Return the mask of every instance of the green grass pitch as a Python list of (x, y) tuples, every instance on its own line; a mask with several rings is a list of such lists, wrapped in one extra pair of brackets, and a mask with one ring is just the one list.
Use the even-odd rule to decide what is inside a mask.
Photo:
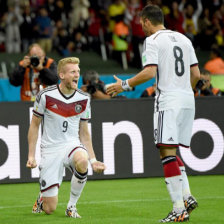
[[(88, 181), (81, 197), (77, 207), (82, 219), (74, 219), (65, 217), (65, 209), (69, 198), (70, 186), (70, 182), (63, 182), (59, 192), (59, 203), (56, 211), (51, 215), (47, 215), (43, 213), (39, 214), (31, 214), (32, 206), (38, 194), (39, 188), (38, 183), (20, 184), (0, 184), (0, 224), (43, 224), (41, 223), (68, 224), (72, 223), (81, 224), (149, 224), (158, 223), (158, 220), (165, 217), (171, 209), (172, 206), (166, 188), (163, 178), (137, 178), (135, 179), (107, 180), (93, 181)], [(189, 177), (192, 193), (198, 199), (199, 207), (190, 215), (190, 223), (195, 224), (224, 224), (224, 175), (212, 176), (195, 176)]]

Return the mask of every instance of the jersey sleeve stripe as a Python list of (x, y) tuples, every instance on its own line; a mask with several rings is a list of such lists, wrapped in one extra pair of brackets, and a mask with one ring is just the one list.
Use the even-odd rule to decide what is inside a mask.
[(88, 119), (81, 118), (80, 120), (83, 121), (87, 121), (91, 119), (86, 118)]
[(198, 63), (196, 63), (191, 65), (189, 66), (191, 67), (198, 66)]
[(83, 95), (90, 97), (91, 96), (87, 93), (79, 89), (76, 90), (76, 91)]
[(157, 67), (159, 65), (155, 64), (148, 64), (144, 66), (144, 68), (149, 67)]
[(33, 112), (36, 116), (41, 117), (45, 116), (44, 115), (39, 113), (34, 110), (33, 111)]
[(40, 99), (42, 95), (43, 94), (49, 91), (51, 91), (57, 89), (57, 86), (55, 85), (51, 86), (50, 86), (46, 88), (39, 92), (39, 93), (36, 98), (36, 100), (39, 104), (40, 100)]
[(160, 143), (156, 144), (157, 149), (158, 148), (161, 147), (177, 147), (180, 145), (178, 144), (167, 144)]

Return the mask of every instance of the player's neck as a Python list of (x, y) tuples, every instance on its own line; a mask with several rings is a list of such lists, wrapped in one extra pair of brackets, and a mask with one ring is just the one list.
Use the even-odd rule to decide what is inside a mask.
[(64, 85), (62, 84), (64, 83), (60, 83), (59, 86), (60, 91), (65, 95), (70, 95), (72, 94), (77, 90), (73, 89), (69, 89)]
[(153, 34), (160, 30), (162, 30), (167, 29), (163, 26), (165, 25), (160, 24), (162, 25), (159, 25), (155, 26), (152, 32)]

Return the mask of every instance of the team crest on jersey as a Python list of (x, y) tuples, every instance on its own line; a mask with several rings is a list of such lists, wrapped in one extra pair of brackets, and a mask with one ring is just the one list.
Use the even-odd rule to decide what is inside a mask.
[(78, 103), (75, 107), (75, 111), (76, 113), (80, 113), (82, 110), (82, 106), (79, 104)]

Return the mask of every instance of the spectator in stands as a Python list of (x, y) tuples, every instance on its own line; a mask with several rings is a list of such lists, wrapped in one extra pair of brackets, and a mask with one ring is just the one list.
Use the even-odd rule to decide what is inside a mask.
[(86, 36), (82, 34), (84, 33), (81, 32), (81, 30), (77, 30), (76, 32), (73, 32), (72, 36), (71, 41), (73, 45), (73, 51), (77, 53), (81, 53), (81, 52), (86, 50), (87, 48), (88, 50), (88, 46)]
[(0, 15), (0, 52), (4, 52), (5, 50), (5, 46), (6, 34), (5, 36), (6, 22), (7, 15), (6, 13), (2, 13), (4, 14)]
[(36, 34), (33, 29), (35, 24), (34, 16), (31, 12), (30, 6), (29, 5), (25, 5), (23, 9), (23, 15), (22, 13), (23, 18), (23, 22), (20, 27), (21, 38), (22, 42), (22, 48), (23, 52), (27, 52), (28, 50), (28, 48), (34, 41)]
[(123, 20), (125, 13), (126, 9), (126, 5), (125, 5), (124, 1), (120, 0), (113, 0), (112, 4), (110, 5), (108, 9), (109, 19), (109, 31), (112, 32), (114, 31), (115, 23), (116, 25), (117, 21), (121, 21), (121, 17)]
[(211, 17), (209, 8), (204, 8), (204, 9), (201, 15), (198, 20), (198, 31), (200, 32), (204, 32), (208, 27), (212, 25)]
[(216, 44), (220, 47), (224, 47), (223, 37), (224, 31), (224, 23), (223, 18), (224, 18), (221, 13), (221, 8), (220, 10), (216, 10), (214, 14), (213, 15), (212, 21), (214, 29), (214, 34), (216, 42)]
[(204, 68), (209, 71), (212, 75), (224, 75), (224, 62), (222, 58), (220, 50), (216, 47), (212, 47), (210, 54), (210, 60), (205, 64)]
[(197, 43), (200, 48), (200, 49), (205, 50), (210, 50), (210, 46), (215, 43), (214, 30), (214, 28), (212, 24), (210, 10), (209, 8), (205, 8), (203, 12), (199, 18), (198, 21), (198, 28)]
[(31, 0), (30, 3), (31, 7), (35, 9), (37, 9), (41, 7), (45, 7), (44, 6), (46, 0)]
[(38, 40), (37, 40), (39, 44), (44, 50), (46, 53), (51, 51), (52, 47), (52, 46), (53, 28), (52, 23), (47, 11), (44, 7), (41, 7), (39, 10), (39, 14), (36, 19), (35, 24), (36, 22), (35, 29), (38, 34)]
[(90, 15), (87, 22), (88, 24), (88, 28), (87, 32), (88, 42), (90, 48), (93, 49), (98, 52), (100, 49), (100, 43), (103, 42), (102, 37), (99, 35), (103, 35), (103, 30), (101, 27), (101, 19), (97, 10), (90, 9), (89, 14)]
[(101, 81), (99, 75), (96, 71), (92, 70), (88, 71), (82, 75), (83, 83), (82, 87), (81, 88), (84, 92), (88, 92), (91, 95), (92, 99), (110, 99), (111, 97), (110, 95), (106, 94), (106, 90), (104, 82)]
[(24, 56), (23, 60), (20, 61), (18, 65), (10, 76), (9, 79), (10, 83), (15, 86), (21, 86), (21, 100), (26, 101), (34, 101), (36, 96), (41, 89), (47, 87), (45, 86), (56, 84), (58, 81), (57, 70), (57, 66), (53, 59), (47, 57), (43, 49), (38, 44), (34, 43), (29, 48), (28, 54)]
[(220, 7), (220, 14), (223, 22), (224, 20), (224, 1)]
[(12, 3), (8, 6), (9, 10), (6, 18), (6, 37), (5, 41), (6, 45), (6, 49), (7, 53), (19, 53), (21, 50), (21, 41), (20, 30), (19, 28), (23, 21), (23, 18), (20, 11), (19, 4), (13, 3)]
[(66, 28), (64, 22), (63, 24), (62, 20), (58, 20), (55, 24), (54, 29), (53, 48), (62, 56), (69, 56), (72, 51), (74, 47), (74, 45), (72, 41), (69, 33)]
[[(68, 24), (67, 17), (64, 7), (64, 2), (61, 0), (57, 0), (52, 2), (52, 0), (50, 1), (48, 0), (48, 10), (49, 16), (55, 23), (59, 20), (63, 21), (64, 26), (66, 27)], [(50, 14), (49, 12), (50, 10)]]
[[(193, 34), (196, 35), (198, 31), (198, 19), (201, 14), (203, 9), (202, 5), (201, 0), (197, 0), (197, 9), (195, 10), (192, 4), (188, 3), (187, 2), (186, 6), (185, 6), (186, 0), (182, 0), (180, 5), (179, 6), (179, 10), (183, 12), (184, 12), (184, 22), (183, 27), (184, 25), (184, 29), (186, 32), (188, 25), (194, 26), (193, 27)], [(185, 10), (184, 8), (185, 7)]]
[[(100, 24), (103, 31), (104, 36), (102, 41), (108, 43), (108, 48), (111, 40), (111, 37), (109, 27), (109, 16), (110, 18), (108, 11), (109, 6), (112, 4), (112, 0), (106, 0), (108, 1), (102, 0), (94, 0), (96, 1), (91, 1), (91, 8), (98, 14), (97, 17), (99, 16), (100, 20), (101, 20), (101, 24)], [(91, 14), (91, 11), (90, 12)]]
[(220, 96), (224, 94), (218, 88), (214, 88), (211, 83), (211, 74), (208, 70), (202, 69), (201, 72), (200, 79), (196, 85), (194, 92), (195, 96)]
[(218, 28), (215, 32), (215, 35), (216, 43), (220, 48), (224, 48), (224, 41), (223, 32), (221, 28), (222, 27)]
[(190, 39), (194, 47), (196, 48), (196, 36), (194, 34), (194, 26), (192, 24), (188, 24), (186, 28), (185, 35), (186, 36)]
[(70, 23), (69, 25), (70, 29), (70, 33), (74, 32), (77, 29), (83, 29), (84, 32), (87, 28), (87, 21), (89, 17), (89, 10), (90, 4), (88, 0), (73, 0), (71, 4), (72, 9), (70, 15)]
[(66, 56), (66, 57), (70, 55), (74, 47), (74, 45), (70, 39), (69, 35), (66, 29), (62, 27), (57, 30), (57, 34), (54, 40), (54, 47), (61, 56)]
[(128, 44), (129, 28), (127, 24), (125, 24), (121, 16), (121, 20), (116, 22), (116, 23), (114, 27), (112, 38), (112, 43), (114, 52), (115, 51), (127, 51), (128, 49)]
[(47, 9), (49, 17), (54, 20), (55, 10), (55, 0), (47, 0), (45, 3), (45, 8)]
[(127, 65), (130, 58), (129, 55), (130, 33), (129, 29), (131, 16), (127, 9), (127, 7), (124, 1), (120, 0), (114, 0), (112, 4), (110, 6), (108, 10), (109, 16), (110, 16), (109, 25), (109, 32), (111, 32), (112, 37), (112, 41), (111, 39), (113, 54), (113, 58), (119, 62), (123, 61), (122, 62), (124, 68), (127, 68)]
[(135, 67), (141, 68), (141, 56), (142, 48), (145, 37), (145, 35), (142, 29), (142, 27), (140, 23), (140, 18), (139, 14), (142, 8), (142, 4), (141, 4), (140, 0), (129, 0), (128, 9), (129, 12), (132, 17), (131, 24), (130, 22), (131, 34), (131, 47), (133, 55), (131, 59), (131, 64)]
[(145, 5), (151, 4), (156, 5), (160, 7), (164, 15), (165, 16), (170, 13), (170, 9), (169, 8), (166, 4), (166, 1), (162, 0), (146, 0), (146, 4)]
[(165, 24), (167, 29), (169, 29), (180, 32), (180, 33), (184, 33), (183, 25), (184, 19), (183, 15), (181, 11), (179, 11), (178, 4), (178, 2), (177, 1), (173, 1), (171, 5), (170, 13), (166, 15), (165, 20)]

